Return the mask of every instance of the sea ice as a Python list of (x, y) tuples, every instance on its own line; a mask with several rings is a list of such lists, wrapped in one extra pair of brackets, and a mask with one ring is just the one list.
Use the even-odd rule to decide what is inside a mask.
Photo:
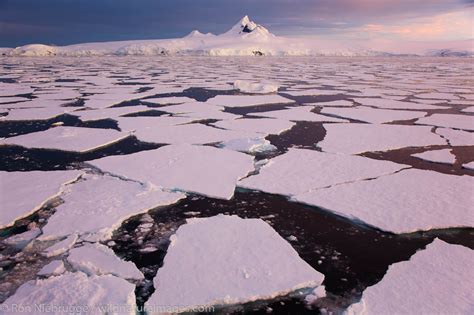
[(463, 167), (463, 168), (471, 170), (474, 170), (474, 161), (468, 163), (466, 163), (462, 165)]
[(237, 139), (233, 140), (225, 141), (219, 144), (219, 147), (231, 150), (242, 152), (255, 153), (259, 153), (277, 150), (278, 149), (274, 146), (267, 140), (263, 138), (257, 138)]
[(423, 117), (427, 114), (425, 112), (415, 111), (387, 110), (389, 109), (375, 109), (367, 107), (358, 106), (353, 108), (323, 108), (320, 113), (335, 115), (340, 117), (353, 119), (370, 123), (377, 124), (401, 120), (409, 120)]
[(248, 115), (253, 116), (275, 118), (283, 120), (298, 121), (324, 122), (349, 122), (348, 120), (326, 116), (311, 112), (313, 108), (309, 106), (304, 106), (300, 107), (294, 107), (287, 109), (265, 112), (251, 113)]
[(260, 133), (267, 135), (270, 134), (279, 134), (283, 132), (292, 128), (296, 124), (287, 120), (279, 119), (253, 119), (249, 119), (244, 118), (240, 119), (220, 121), (213, 124), (218, 127), (230, 130), (241, 131), (246, 131)]
[(278, 95), (218, 95), (215, 97), (210, 99), (205, 103), (219, 106), (230, 107), (243, 107), (264, 105), (271, 104), (287, 104), (294, 103), (294, 101), (283, 97)]
[(164, 97), (160, 98), (151, 98), (143, 99), (142, 101), (144, 102), (158, 104), (162, 105), (179, 104), (192, 102), (196, 101), (194, 99), (186, 97)]
[(439, 136), (432, 133), (430, 127), (421, 126), (389, 125), (353, 124), (323, 124), (327, 132), (325, 138), (317, 144), (322, 150), (328, 152), (354, 154), (372, 151), (384, 151), (407, 147), (425, 146), (432, 145), (446, 145), (446, 142)]
[(456, 130), (445, 128), (437, 128), (436, 133), (443, 137), (447, 139), (452, 146), (469, 146), (474, 145), (474, 133), (464, 131)]
[(60, 126), (43, 131), (26, 134), (4, 139), (0, 141), (0, 145), (16, 145), (29, 148), (36, 148), (80, 152), (87, 152), (119, 141), (130, 136), (128, 133), (121, 132), (111, 129), (88, 128), (74, 127), (64, 127)]
[(378, 283), (366, 289), (363, 293), (361, 301), (350, 306), (346, 312), (347, 315), (358, 314), (472, 314), (474, 295), (474, 269), (472, 265), (474, 258), (474, 250), (458, 245), (452, 245), (436, 239), (424, 249), (416, 253), (407, 261), (396, 263), (390, 266), (384, 278)]
[(412, 109), (416, 110), (437, 109), (441, 109), (444, 107), (440, 106), (430, 105), (403, 101), (386, 99), (378, 98), (355, 98), (354, 101), (362, 105), (388, 109)]
[(128, 106), (124, 107), (108, 108), (89, 110), (81, 110), (75, 111), (70, 113), (70, 115), (78, 116), (82, 121), (91, 121), (105, 119), (114, 119), (122, 115), (144, 111), (151, 109), (145, 106), (139, 106)]
[(474, 177), (463, 175), (465, 176), (448, 175), (426, 170), (410, 169), (391, 175), (381, 176), (376, 179), (343, 184), (324, 189), (312, 191), (295, 196), (295, 200), (327, 209), (331, 211), (349, 218), (356, 219), (383, 230), (396, 233), (408, 233), (416, 231), (440, 228), (461, 227), (474, 227), (473, 211), (474, 199), (472, 192), (474, 188)]
[(66, 270), (64, 264), (62, 260), (53, 260), (48, 264), (43, 267), (37, 274), (37, 275), (42, 276), (46, 276), (48, 277), (52, 275), (58, 275), (63, 274)]
[(387, 161), (380, 161), (358, 156), (342, 155), (326, 153), (303, 149), (290, 149), (287, 153), (276, 157), (260, 169), (259, 174), (247, 177), (239, 182), (238, 186), (249, 189), (264, 191), (269, 193), (286, 195), (290, 196), (343, 183), (377, 177), (384, 174), (390, 174), (408, 166)]
[(41, 234), (41, 230), (38, 228), (34, 228), (32, 229), (27, 231), (20, 234), (17, 234), (9, 237), (3, 241), (4, 243), (18, 248), (21, 249), (28, 245), (31, 241)]
[(27, 216), (33, 213), (43, 206), (46, 202), (60, 194), (62, 185), (76, 180), (82, 171), (56, 171), (44, 172), (40, 171), (24, 172), (10, 172), (0, 171), (0, 184), (2, 211), (0, 211), (0, 228), (4, 228), (12, 225), (16, 220)]
[(433, 114), (433, 115), (419, 119), (416, 123), (418, 124), (439, 126), (442, 127), (447, 127), (468, 130), (474, 131), (474, 116), (465, 115), (447, 114)]
[(74, 246), (78, 239), (78, 235), (74, 233), (68, 236), (64, 239), (47, 248), (46, 249), (42, 254), (43, 256), (50, 257), (58, 256), (63, 254), (73, 247)]
[(416, 154), (413, 154), (412, 156), (428, 161), (437, 163), (454, 164), (456, 159), (456, 156), (451, 153), (451, 149), (444, 149), (440, 150), (432, 150)]
[[(45, 279), (32, 280), (25, 283), (11, 296), (0, 306), (2, 310), (2, 314), (8, 315), (17, 314), (18, 310), (14, 307), (21, 307), (25, 312), (36, 313), (45, 313), (62, 314), (79, 313), (96, 314), (115, 313), (112, 311), (118, 306), (122, 309), (127, 310), (126, 314), (135, 314), (136, 304), (135, 289), (135, 285), (128, 282), (122, 279), (111, 275), (99, 276), (88, 276), (84, 273), (80, 272), (71, 273), (67, 273)], [(104, 307), (110, 307), (109, 311)], [(44, 310), (40, 309), (44, 306)]]
[(155, 150), (141, 152), (124, 156), (111, 156), (89, 162), (102, 170), (144, 182), (149, 182), (166, 188), (186, 191), (229, 200), (233, 195), (237, 180), (245, 176), (254, 169), (253, 164), (253, 157), (242, 153), (205, 146), (183, 145), (168, 145)]
[(87, 175), (83, 181), (67, 187), (62, 196), (64, 203), (58, 206), (56, 211), (49, 219), (43, 230), (42, 239), (53, 239), (76, 233), (80, 235), (94, 235), (101, 240), (109, 238), (114, 230), (125, 220), (134, 215), (145, 212), (156, 207), (173, 203), (184, 197), (184, 194), (163, 191), (157, 188), (130, 181), (126, 181), (110, 176)]
[(113, 250), (104, 245), (97, 243), (92, 244), (86, 244), (80, 247), (73, 248), (69, 253), (67, 260), (71, 265), (72, 267), (89, 275), (103, 275), (110, 274), (125, 279), (139, 280), (144, 278), (143, 274), (138, 269), (132, 262), (125, 261), (116, 256)]
[(178, 305), (182, 307), (181, 312), (196, 306), (206, 306), (242, 303), (284, 295), (298, 289), (319, 286), (325, 277), (302, 260), (288, 242), (283, 239), (272, 227), (260, 219), (242, 219), (236, 216), (219, 215), (214, 217), (188, 219), (186, 224), (181, 226), (171, 238), (171, 242), (164, 260), (163, 267), (159, 269), (154, 280), (155, 292), (145, 304), (146, 308), (169, 305)]

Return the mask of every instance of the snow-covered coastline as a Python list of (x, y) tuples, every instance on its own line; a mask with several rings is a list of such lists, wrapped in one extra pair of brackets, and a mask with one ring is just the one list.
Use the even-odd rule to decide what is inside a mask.
[[(217, 35), (210, 33), (204, 34), (196, 30), (181, 38), (148, 40), (136, 40), (86, 43), (63, 46), (59, 46), (40, 44), (30, 44), (13, 48), (0, 48), (0, 56), (44, 57), (49, 56), (62, 56), (73, 57), (96, 56), (166, 56), (170, 55), (187, 56), (343, 56), (348, 57), (371, 56), (401, 56), (397, 54), (359, 47), (347, 47), (341, 46), (329, 47), (321, 42), (308, 39), (276, 36), (263, 26), (250, 20), (248, 16), (245, 16), (227, 32)], [(448, 49), (429, 50), (425, 55), (433, 57), (439, 56), (474, 57), (474, 52), (470, 51), (460, 52)]]

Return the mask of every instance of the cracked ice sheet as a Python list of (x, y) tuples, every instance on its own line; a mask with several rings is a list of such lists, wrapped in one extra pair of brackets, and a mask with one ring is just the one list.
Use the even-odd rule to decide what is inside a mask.
[(334, 101), (328, 101), (309, 103), (305, 103), (304, 105), (318, 106), (327, 107), (350, 107), (354, 106), (353, 102), (352, 101), (344, 100), (338, 100)]
[(243, 107), (263, 105), (272, 104), (287, 104), (294, 103), (294, 101), (283, 97), (278, 95), (217, 95), (217, 96), (206, 101), (207, 104), (211, 104), (219, 106), (230, 107)]
[(309, 89), (305, 90), (287, 90), (282, 93), (284, 93), (293, 96), (324, 96), (342, 94), (347, 94), (347, 91), (339, 90), (333, 90), (313, 89)]
[(221, 142), (237, 139), (255, 138), (263, 135), (258, 133), (249, 131), (244, 131), (226, 130), (212, 127), (196, 123), (194, 124), (189, 124), (170, 126), (156, 126), (144, 129), (137, 129), (133, 134), (140, 140), (146, 142), (169, 144), (205, 144)]
[(388, 122), (403, 120), (409, 120), (426, 116), (426, 112), (412, 111), (393, 110), (379, 109), (375, 109), (367, 107), (358, 106), (353, 108), (323, 108), (320, 113), (335, 115), (340, 117), (353, 119), (370, 123), (376, 124), (380, 124)]
[(144, 278), (143, 274), (137, 268), (134, 263), (123, 260), (116, 256), (113, 250), (106, 246), (99, 243), (92, 244), (85, 244), (84, 246), (73, 248), (69, 253), (67, 260), (74, 269), (81, 271), (89, 275), (103, 275), (110, 274), (124, 279), (139, 280)]
[(141, 130), (141, 132), (146, 133), (147, 131), (151, 132), (155, 128), (161, 126), (169, 126), (185, 124), (189, 123), (195, 120), (194, 118), (186, 117), (157, 116), (159, 117), (120, 117), (115, 119), (118, 123), (119, 127), (122, 131), (127, 132), (138, 130)]
[(133, 106), (110, 108), (99, 109), (87, 110), (80, 110), (68, 113), (71, 115), (77, 116), (83, 121), (91, 121), (105, 119), (114, 119), (122, 115), (140, 112), (150, 110), (150, 108), (146, 106), (138, 105), (140, 106)]
[(431, 116), (422, 118), (417, 121), (416, 120), (416, 124), (430, 125), (443, 127), (447, 127), (468, 130), (474, 131), (474, 116), (465, 115), (447, 114), (434, 114)]
[(444, 149), (440, 150), (433, 150), (411, 155), (417, 158), (431, 162), (449, 164), (454, 164), (455, 162), (456, 156), (451, 153), (451, 149)]
[(270, 193), (291, 196), (303, 193), (309, 191), (343, 183), (377, 177), (386, 174), (390, 174), (408, 166), (387, 161), (380, 161), (358, 156), (332, 154), (303, 149), (289, 149), (288, 152), (272, 159), (264, 166), (260, 170), (259, 174), (251, 176), (239, 181), (238, 186), (244, 188), (258, 190)]
[(208, 119), (236, 119), (242, 116), (226, 112), (223, 112), (224, 107), (217, 106), (208, 104), (203, 102), (193, 102), (191, 103), (184, 103), (186, 104), (168, 106), (160, 107), (158, 110), (174, 114), (178, 114), (182, 116), (195, 118)]
[(134, 215), (139, 214), (160, 206), (172, 204), (185, 197), (182, 193), (166, 192), (151, 186), (144, 185), (136, 182), (123, 180), (110, 176), (100, 176), (86, 175), (83, 180), (67, 187), (62, 196), (64, 203), (58, 206), (56, 211), (49, 219), (43, 230), (42, 239), (54, 239), (76, 233), (80, 235), (99, 240), (105, 240), (111, 237), (113, 231), (125, 220)]
[(349, 122), (348, 120), (326, 116), (311, 112), (313, 108), (308, 106), (303, 106), (301, 107), (294, 107), (287, 109), (265, 112), (251, 113), (247, 115), (251, 116), (262, 117), (275, 118), (284, 120), (295, 121), (300, 121), (323, 122)]
[[(35, 305), (58, 306), (75, 306), (87, 308), (86, 314), (103, 314), (105, 311), (98, 309), (107, 305), (113, 306), (120, 306), (130, 311), (125, 314), (135, 314), (136, 304), (135, 289), (135, 285), (128, 282), (122, 279), (111, 275), (99, 276), (92, 276), (88, 277), (85, 273), (79, 272), (68, 272), (62, 275), (55, 276), (42, 280), (32, 280), (25, 283), (16, 291), (14, 295), (8, 298), (0, 307), (2, 314), (17, 314), (18, 312), (11, 311), (15, 305), (21, 305), (35, 310)], [(56, 312), (56, 314), (63, 314), (63, 312)]]
[[(48, 120), (67, 113), (71, 111), (71, 108), (61, 107), (47, 107), (45, 108), (37, 108), (11, 109), (7, 116), (0, 117), (0, 121), (20, 121), (43, 120)], [(23, 102), (19, 103), (26, 106), (28, 102)]]
[(24, 172), (8, 172), (0, 171), (0, 192), (2, 211), (0, 211), (0, 228), (4, 228), (12, 225), (16, 220), (27, 216), (33, 213), (43, 206), (50, 199), (57, 196), (61, 193), (61, 187), (65, 184), (75, 180), (83, 173), (79, 171), (56, 171), (44, 172), (40, 171)]
[[(297, 252), (269, 225), (261, 219), (243, 219), (236, 216), (217, 215), (213, 217), (188, 219), (186, 224), (181, 226), (171, 238), (171, 242), (164, 260), (163, 267), (159, 269), (154, 280), (155, 292), (145, 304), (146, 308), (169, 305), (179, 305), (183, 307), (182, 311), (188, 310), (195, 306), (204, 306), (238, 304), (263, 299), (270, 299), (303, 288), (320, 286), (325, 276), (315, 270), (298, 256)], [(201, 251), (205, 247), (206, 255)]]
[(324, 152), (355, 154), (372, 151), (384, 151), (407, 147), (411, 147), (435, 145), (446, 145), (446, 141), (439, 136), (431, 132), (431, 127), (423, 126), (387, 125), (357, 124), (352, 123), (350, 124), (323, 124), (327, 132), (323, 141), (319, 142), (318, 145)]
[(277, 119), (259, 119), (257, 118), (253, 119), (249, 119), (243, 118), (241, 119), (221, 121), (212, 124), (218, 127), (230, 130), (241, 131), (246, 131), (260, 133), (267, 135), (270, 134), (279, 134), (283, 132), (292, 128), (296, 124), (287, 120)]
[(176, 104), (180, 104), (184, 103), (195, 102), (195, 100), (191, 98), (185, 97), (164, 97), (160, 98), (152, 98), (144, 99), (141, 101), (149, 103), (165, 105)]
[(474, 145), (474, 133), (470, 132), (455, 130), (444, 128), (437, 128), (435, 132), (448, 140), (452, 146), (465, 146)]
[(36, 148), (78, 152), (87, 152), (119, 141), (130, 136), (130, 134), (110, 129), (89, 128), (75, 127), (63, 127), (59, 126), (43, 131), (26, 134), (8, 138), (0, 141), (0, 145), (16, 145), (29, 148)]
[(356, 314), (472, 314), (474, 295), (474, 269), (471, 264), (474, 259), (474, 251), (460, 245), (452, 245), (436, 238), (425, 250), (419, 251), (412, 256), (409, 261), (404, 261), (391, 265), (383, 279), (378, 283), (366, 289), (363, 293), (361, 301), (350, 306), (345, 313), (349, 315)]
[(383, 176), (372, 180), (343, 184), (294, 196), (294, 200), (324, 208), (328, 210), (352, 219), (356, 219), (383, 230), (395, 233), (408, 233), (416, 231), (440, 228), (461, 227), (474, 227), (473, 211), (474, 199), (472, 192), (474, 188), (474, 177), (441, 174), (433, 171), (410, 169), (395, 174)]
[(442, 109), (446, 107), (409, 102), (395, 100), (376, 98), (354, 98), (354, 101), (362, 105), (388, 109), (414, 109), (418, 110), (435, 109)]
[(253, 162), (253, 157), (242, 153), (205, 146), (197, 146), (186, 144), (180, 145), (168, 145), (155, 150), (141, 152), (124, 156), (111, 156), (89, 162), (104, 171), (112, 173), (143, 182), (150, 182), (168, 189), (187, 191), (218, 198), (229, 199), (233, 196), (236, 182), (254, 169)]

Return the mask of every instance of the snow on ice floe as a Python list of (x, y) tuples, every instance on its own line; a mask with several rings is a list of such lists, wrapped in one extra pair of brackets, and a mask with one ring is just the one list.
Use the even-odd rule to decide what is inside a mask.
[(385, 125), (359, 124), (351, 123), (353, 124), (323, 124), (327, 132), (325, 138), (317, 144), (323, 151), (327, 152), (353, 154), (361, 153), (371, 151), (384, 151), (407, 147), (438, 145), (446, 145), (446, 141), (439, 136), (431, 132), (431, 128), (426, 126)]
[[(14, 308), (20, 306), (30, 313), (51, 313), (55, 314), (76, 313), (98, 314), (111, 313), (115, 313), (102, 308), (109, 307), (112, 311), (115, 307), (119, 306), (121, 310), (126, 310), (122, 314), (135, 314), (136, 304), (135, 289), (135, 285), (128, 282), (122, 279), (111, 275), (97, 276), (88, 276), (84, 273), (80, 272), (67, 272), (64, 274), (44, 279), (32, 280), (25, 283), (10, 297), (0, 306), (3, 315), (16, 314), (19, 312)], [(44, 307), (44, 310), (35, 308), (36, 307)], [(54, 309), (55, 306), (60, 309)]]
[(94, 237), (100, 240), (105, 240), (111, 237), (113, 231), (125, 220), (134, 215), (145, 212), (156, 207), (174, 203), (185, 196), (180, 193), (166, 192), (154, 187), (131, 181), (126, 181), (110, 176), (85, 175), (84, 180), (67, 187), (61, 197), (65, 202), (58, 206), (56, 211), (49, 219), (43, 230), (42, 239), (54, 239), (73, 234), (84, 236)]
[(254, 82), (242, 80), (236, 80), (233, 85), (234, 89), (239, 90), (240, 92), (252, 94), (264, 94), (273, 93), (277, 92), (279, 87), (277, 84), (260, 82)]
[(445, 128), (437, 128), (435, 132), (449, 141), (449, 143), (453, 146), (465, 146), (474, 145), (474, 133), (464, 131), (456, 130)]
[(294, 103), (294, 101), (281, 96), (271, 94), (273, 95), (219, 95), (206, 101), (207, 104), (211, 104), (219, 106), (230, 107), (243, 107), (264, 105), (271, 104), (289, 104)]
[[(182, 305), (181, 313), (196, 306), (205, 306), (237, 304), (263, 299), (270, 299), (303, 288), (320, 286), (325, 276), (315, 270), (298, 256), (297, 252), (269, 225), (261, 219), (243, 219), (236, 216), (217, 215), (213, 217), (188, 219), (186, 224), (181, 226), (171, 238), (171, 242), (164, 260), (163, 267), (158, 270), (154, 280), (155, 292), (145, 304), (147, 309), (167, 305)], [(201, 251), (206, 248), (205, 254)]]
[(241, 131), (220, 129), (197, 123), (187, 124), (168, 126), (156, 126), (148, 128), (138, 128), (133, 134), (140, 140), (146, 142), (169, 144), (205, 144), (222, 142), (230, 140), (259, 137), (259, 134), (255, 132), (239, 130)]
[(79, 171), (57, 171), (45, 172), (41, 171), (23, 172), (8, 172), (0, 171), (0, 185), (2, 209), (0, 212), (0, 229), (11, 225), (18, 219), (28, 216), (40, 208), (49, 200), (61, 194), (62, 186), (77, 179), (83, 173)]
[(421, 230), (456, 227), (474, 227), (474, 218), (472, 214), (474, 202), (472, 192), (474, 188), (474, 178), (470, 176), (460, 176), (443, 174), (432, 171), (412, 169), (401, 171), (395, 174), (382, 176), (372, 180), (360, 181), (338, 185), (325, 189), (311, 191), (295, 196), (295, 200), (327, 209), (331, 211), (349, 218), (356, 219), (383, 230), (396, 233), (408, 233)]
[(297, 121), (325, 122), (350, 122), (345, 119), (336, 118), (318, 114), (311, 111), (313, 108), (309, 106), (303, 106), (301, 107), (294, 107), (286, 109), (265, 112), (253, 113), (248, 114), (251, 116), (264, 117), (280, 119), (284, 120)]
[(106, 246), (98, 243), (91, 244), (86, 244), (80, 247), (76, 247), (69, 251), (69, 254), (67, 260), (72, 267), (89, 275), (103, 275), (110, 274), (125, 279), (139, 280), (144, 278), (143, 274), (138, 269), (132, 262), (125, 261), (116, 256), (113, 250)]
[(472, 314), (474, 295), (474, 268), (471, 267), (474, 260), (474, 251), (463, 246), (449, 244), (436, 238), (425, 250), (418, 251), (407, 261), (396, 263), (390, 266), (384, 278), (378, 283), (366, 289), (363, 293), (361, 301), (350, 306), (346, 312), (347, 315), (358, 314)]
[(246, 131), (260, 133), (267, 135), (270, 134), (279, 134), (292, 128), (296, 124), (287, 120), (279, 119), (272, 119), (262, 118), (264, 119), (253, 118), (249, 119), (245, 118), (240, 119), (220, 121), (212, 124), (218, 127), (230, 130), (241, 131)]
[(205, 146), (197, 146), (186, 144), (179, 145), (168, 145), (155, 150), (141, 152), (124, 156), (113, 156), (91, 161), (91, 164), (105, 171), (143, 182), (148, 182), (168, 189), (179, 190), (201, 194), (207, 196), (225, 199), (229, 199), (233, 196), (236, 182), (254, 169), (253, 162), (253, 157), (242, 153)]
[(367, 107), (358, 106), (353, 108), (323, 108), (320, 113), (334, 115), (345, 118), (353, 119), (365, 122), (376, 124), (380, 124), (394, 121), (405, 120), (409, 120), (423, 117), (427, 114), (425, 112), (415, 111), (390, 110), (382, 109), (375, 109)]
[(416, 123), (418, 124), (438, 126), (469, 130), (474, 131), (474, 116), (465, 115), (447, 114), (433, 114), (433, 115), (419, 119)]
[(430, 105), (403, 101), (387, 99), (377, 98), (354, 98), (354, 101), (362, 105), (376, 107), (386, 109), (411, 109), (416, 110), (437, 109), (441, 109), (444, 107), (440, 106)]
[(145, 111), (150, 110), (150, 108), (145, 106), (133, 106), (110, 108), (99, 109), (85, 110), (77, 110), (68, 114), (73, 115), (79, 117), (83, 121), (91, 121), (105, 119), (114, 119), (118, 117), (123, 115)]
[(347, 182), (372, 178), (395, 172), (407, 166), (387, 161), (379, 161), (363, 157), (356, 156), (332, 154), (303, 149), (289, 149), (288, 152), (272, 159), (264, 166), (260, 170), (259, 174), (248, 177), (242, 180), (238, 183), (239, 187), (263, 191), (275, 194), (289, 195), (290, 196)]
[(450, 164), (454, 164), (456, 159), (456, 156), (452, 154), (451, 149), (443, 149), (441, 150), (432, 150), (416, 154), (411, 155), (413, 156), (427, 161), (438, 163)]
[(75, 127), (65, 127), (59, 126), (43, 131), (26, 134), (8, 138), (0, 141), (0, 145), (16, 145), (29, 148), (51, 149), (56, 150), (79, 152), (87, 152), (119, 141), (130, 136), (130, 134), (110, 129), (89, 128)]

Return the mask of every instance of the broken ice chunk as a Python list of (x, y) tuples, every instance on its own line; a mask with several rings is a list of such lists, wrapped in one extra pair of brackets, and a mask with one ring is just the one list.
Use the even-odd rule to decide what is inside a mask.
[(229, 199), (233, 197), (236, 181), (254, 170), (253, 157), (242, 153), (205, 146), (183, 145), (168, 145), (155, 150), (141, 152), (128, 155), (107, 157), (89, 162), (93, 165), (105, 171), (143, 182), (148, 182), (165, 188), (191, 192), (218, 198)]
[[(270, 299), (303, 288), (318, 287), (325, 277), (301, 259), (293, 248), (265, 222), (260, 219), (242, 219), (236, 216), (219, 215), (214, 217), (188, 219), (187, 224), (181, 226), (171, 238), (171, 243), (166, 254), (163, 267), (159, 269), (154, 281), (156, 290), (144, 306), (149, 309), (169, 305), (181, 305), (180, 313), (196, 306), (207, 306), (244, 303), (262, 299)], [(205, 254), (201, 251), (206, 248)]]
[(75, 269), (84, 272), (89, 275), (101, 275), (110, 274), (121, 278), (138, 280), (143, 279), (143, 275), (132, 262), (125, 261), (116, 256), (113, 250), (104, 245), (97, 243), (92, 244), (85, 244), (84, 246), (73, 248), (69, 253), (67, 260)]
[(456, 159), (456, 156), (451, 153), (451, 149), (443, 149), (441, 150), (432, 150), (416, 154), (411, 155), (413, 156), (430, 162), (441, 163), (450, 164), (454, 164)]
[(393, 121), (404, 120), (409, 120), (426, 116), (426, 112), (414, 111), (389, 110), (387, 109), (375, 109), (367, 107), (358, 106), (353, 108), (323, 108), (321, 113), (326, 114), (330, 114), (338, 116), (357, 120), (376, 124), (380, 124)]
[(447, 114), (433, 114), (433, 115), (416, 120), (416, 124), (430, 125), (444, 127), (448, 127), (467, 130), (474, 131), (474, 116), (465, 115)]
[(255, 82), (240, 80), (236, 80), (233, 85), (234, 89), (238, 90), (244, 93), (257, 94), (265, 94), (277, 92), (279, 87), (277, 84), (268, 83), (260, 82)]
[(11, 225), (18, 219), (28, 216), (39, 209), (49, 200), (59, 195), (62, 185), (76, 180), (82, 172), (78, 171), (58, 171), (44, 172), (40, 171), (24, 172), (8, 172), (0, 171), (0, 185), (2, 209), (0, 212), (0, 229)]
[(358, 314), (472, 314), (474, 294), (474, 269), (472, 265), (474, 258), (474, 250), (458, 245), (450, 245), (436, 238), (426, 249), (418, 252), (407, 261), (396, 263), (390, 266), (384, 278), (378, 283), (366, 289), (363, 293), (361, 301), (350, 306), (346, 312), (347, 315)]
[(37, 274), (41, 276), (45, 276), (58, 275), (64, 273), (66, 270), (64, 264), (62, 260), (53, 260), (48, 264), (43, 267)]

